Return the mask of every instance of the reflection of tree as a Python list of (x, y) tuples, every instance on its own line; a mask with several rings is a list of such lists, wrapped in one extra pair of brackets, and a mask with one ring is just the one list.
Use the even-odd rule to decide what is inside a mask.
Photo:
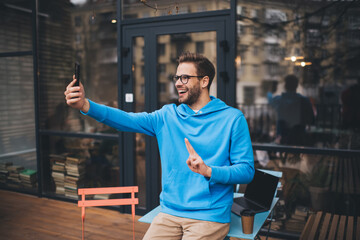
[[(302, 38), (301, 47), (306, 60), (312, 62), (311, 67), (307, 67), (304, 77), (304, 83), (309, 84), (315, 84), (320, 83), (325, 84), (337, 82), (340, 84), (344, 77), (351, 77), (351, 73), (356, 65), (355, 63), (360, 61), (359, 41), (360, 31), (358, 27), (359, 21), (359, 3), (355, 1), (347, 2), (337, 1), (329, 3), (327, 2), (307, 2), (305, 8), (303, 1), (291, 1), (291, 4), (281, 3), (275, 3), (271, 4), (267, 1), (262, 7), (262, 16), (250, 17), (248, 12), (242, 11), (238, 18), (239, 21), (247, 26), (258, 29), (257, 32), (261, 32), (268, 36), (273, 36), (286, 42), (285, 48), (282, 53), (279, 45), (279, 55), (292, 54), (292, 48), (297, 41), (288, 37), (286, 39), (286, 32), (290, 35), (298, 29), (301, 33)], [(241, 37), (239, 50), (241, 55), (255, 44), (255, 40), (246, 45), (241, 43)], [(293, 13), (293, 17), (286, 19), (286, 12)], [(271, 9), (273, 8), (285, 9), (284, 11)], [(277, 55), (270, 51), (272, 58)], [(246, 4), (246, 1), (238, 1), (243, 3)], [(343, 72), (344, 76), (340, 76)]]

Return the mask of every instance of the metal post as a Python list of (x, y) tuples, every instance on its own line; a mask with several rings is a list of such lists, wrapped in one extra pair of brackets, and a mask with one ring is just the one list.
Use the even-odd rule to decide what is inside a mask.
[(43, 171), (41, 163), (40, 145), (39, 124), (39, 86), (38, 82), (39, 78), (38, 57), (38, 0), (33, 0), (32, 13), (32, 46), (33, 66), (33, 70), (34, 92), (34, 96), (35, 126), (35, 133), (36, 149), (37, 165), (38, 187), (38, 196), (41, 197), (42, 195), (42, 185), (44, 177), (43, 176)]

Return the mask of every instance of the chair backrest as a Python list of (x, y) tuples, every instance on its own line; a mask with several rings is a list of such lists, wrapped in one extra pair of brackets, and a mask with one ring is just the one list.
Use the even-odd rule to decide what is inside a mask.
[[(135, 205), (139, 203), (138, 198), (135, 198), (135, 193), (138, 192), (138, 186), (129, 186), (127, 187), (117, 187), (95, 188), (86, 188), (78, 189), (78, 194), (81, 195), (81, 200), (78, 201), (78, 206), (82, 208), (82, 239), (84, 240), (84, 233), (85, 211), (85, 207), (96, 206), (103, 206), (126, 205), (131, 205), (132, 216), (133, 224), (133, 239), (135, 240)], [(119, 194), (121, 193), (131, 193), (131, 198), (113, 199), (91, 200), (86, 200), (85, 197), (86, 195), (105, 194)]]
[(303, 230), (300, 237), (300, 240), (310, 240), (317, 239), (321, 240), (328, 239), (330, 240), (335, 239), (344, 239), (349, 240), (356, 239), (360, 239), (360, 218), (358, 216), (356, 221), (356, 216), (341, 215), (323, 212), (320, 211), (315, 213), (310, 214)]

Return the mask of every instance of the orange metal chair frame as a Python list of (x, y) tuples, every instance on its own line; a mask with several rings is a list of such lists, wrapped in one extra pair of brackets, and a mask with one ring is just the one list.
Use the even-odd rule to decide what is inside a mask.
[[(78, 207), (82, 207), (82, 239), (84, 240), (84, 235), (85, 213), (85, 207), (96, 206), (102, 206), (125, 205), (131, 205), (132, 218), (133, 222), (133, 239), (135, 240), (135, 205), (139, 203), (138, 198), (135, 198), (135, 192), (138, 192), (138, 186), (129, 186), (127, 187), (116, 187), (94, 188), (86, 188), (78, 189), (78, 195), (81, 195), (81, 200), (78, 201)], [(85, 200), (85, 195), (106, 194), (117, 194), (120, 193), (131, 193), (131, 198), (115, 199), (93, 200)]]

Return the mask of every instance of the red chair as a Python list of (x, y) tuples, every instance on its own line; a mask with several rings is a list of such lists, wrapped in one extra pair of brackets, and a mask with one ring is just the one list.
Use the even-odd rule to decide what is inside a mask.
[[(82, 239), (84, 240), (84, 234), (85, 212), (85, 207), (96, 206), (102, 206), (125, 205), (131, 205), (132, 216), (133, 224), (133, 239), (135, 240), (135, 205), (139, 203), (138, 198), (135, 198), (135, 192), (138, 192), (138, 186), (130, 186), (128, 187), (117, 187), (95, 188), (88, 188), (78, 189), (78, 195), (81, 195), (81, 200), (78, 201), (78, 206), (82, 208)], [(93, 200), (85, 200), (85, 195), (106, 194), (118, 194), (121, 193), (131, 193), (131, 198), (115, 199)]]

